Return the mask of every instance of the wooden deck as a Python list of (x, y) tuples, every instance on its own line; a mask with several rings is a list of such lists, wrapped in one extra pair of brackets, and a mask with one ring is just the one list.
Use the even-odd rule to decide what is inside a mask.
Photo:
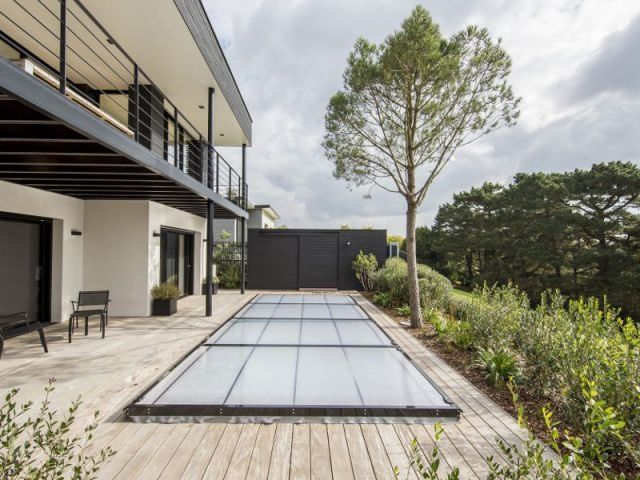
[[(214, 317), (203, 318), (204, 297), (191, 297), (180, 301), (179, 317), (111, 319), (106, 340), (99, 340), (97, 325), (93, 325), (88, 338), (79, 334), (67, 345), (63, 326), (51, 327), (47, 332), (51, 352), (46, 355), (41, 352), (36, 333), (8, 341), (0, 367), (0, 393), (11, 387), (20, 387), (25, 398), (39, 399), (48, 377), (58, 377), (53, 403), (60, 408), (81, 394), (84, 401), (78, 426), (85, 425), (94, 409), (101, 409), (102, 415), (93, 450), (108, 444), (118, 452), (100, 472), (100, 479), (223, 479), (393, 479), (393, 466), (400, 467), (400, 478), (417, 478), (414, 472), (408, 471), (408, 451), (411, 440), (415, 437), (424, 451), (430, 452), (434, 444), (433, 427), (428, 425), (354, 424), (134, 424), (122, 420), (121, 409), (188, 351), (253, 296), (225, 293), (214, 296)], [(442, 474), (457, 466), (463, 478), (484, 478), (487, 472), (486, 457), (502, 458), (494, 440), (498, 437), (510, 443), (519, 443), (526, 435), (511, 417), (435, 355), (424, 347), (364, 298), (358, 297), (360, 304), (463, 411), (459, 423), (444, 425), (445, 433), (438, 444), (443, 458)]]

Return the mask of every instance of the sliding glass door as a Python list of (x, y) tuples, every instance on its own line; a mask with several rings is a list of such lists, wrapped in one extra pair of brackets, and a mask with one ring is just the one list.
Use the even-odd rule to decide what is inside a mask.
[(50, 220), (11, 214), (0, 213), (0, 315), (27, 312), (30, 321), (50, 322), (50, 291), (51, 225)]
[(193, 294), (193, 271), (192, 267), (193, 261), (193, 233), (163, 227), (161, 230), (161, 264), (160, 272), (161, 282), (172, 283), (178, 287), (183, 296)]

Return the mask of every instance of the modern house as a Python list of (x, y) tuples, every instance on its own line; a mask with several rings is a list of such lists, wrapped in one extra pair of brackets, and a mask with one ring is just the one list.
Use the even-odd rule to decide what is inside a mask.
[(271, 229), (276, 227), (276, 223), (280, 218), (279, 214), (269, 205), (249, 205), (249, 218), (247, 224), (248, 228), (265, 229)]
[[(276, 227), (276, 222), (281, 218), (277, 212), (269, 205), (256, 205), (248, 200), (247, 207), (249, 217), (246, 222), (246, 228), (265, 229), (271, 229)], [(227, 241), (238, 242), (241, 240), (241, 231), (240, 226), (242, 222), (236, 219), (214, 219), (214, 239), (218, 241), (222, 240), (222, 236), (225, 231), (228, 235)]]
[[(6, 0), (0, 13), (0, 315), (26, 310), (33, 320), (59, 322), (68, 317), (73, 300), (81, 290), (109, 289), (111, 293), (110, 315), (149, 316), (151, 285), (168, 280), (177, 284), (184, 295), (199, 292), (201, 280), (210, 275), (213, 218), (236, 220), (244, 224), (248, 216), (245, 176), (246, 147), (251, 145), (252, 120), (207, 15), (200, 0)], [(242, 148), (242, 164), (232, 167), (215, 148), (219, 146)], [(211, 314), (211, 296), (209, 292), (206, 313)]]

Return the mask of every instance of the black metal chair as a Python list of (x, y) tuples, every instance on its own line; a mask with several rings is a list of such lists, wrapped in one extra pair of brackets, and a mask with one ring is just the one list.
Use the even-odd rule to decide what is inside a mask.
[(1, 359), (4, 347), (4, 339), (15, 337), (24, 333), (30, 332), (37, 330), (40, 337), (40, 341), (45, 353), (48, 353), (48, 350), (44, 333), (41, 322), (32, 323), (29, 321), (27, 312), (19, 312), (0, 316), (0, 357)]
[(104, 339), (105, 333), (108, 322), (108, 305), (110, 301), (109, 296), (109, 290), (100, 290), (98, 291), (83, 291), (79, 292), (77, 301), (71, 301), (74, 310), (69, 319), (69, 343), (71, 343), (74, 329), (74, 320), (77, 327), (78, 323), (78, 318), (85, 317), (85, 336), (88, 335), (88, 321), (91, 316), (100, 316), (100, 330)]

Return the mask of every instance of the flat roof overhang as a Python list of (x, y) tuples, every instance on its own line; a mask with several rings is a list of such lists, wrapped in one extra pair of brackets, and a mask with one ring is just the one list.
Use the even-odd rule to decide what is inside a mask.
[(214, 218), (248, 218), (247, 212), (114, 128), (99, 118), (4, 59), (0, 57), (0, 89), (8, 95), (0, 103), (0, 179), (83, 199), (133, 199), (154, 201), (201, 216), (206, 216), (207, 199), (215, 204)]
[[(232, 146), (251, 145), (252, 119), (204, 8), (200, 0), (75, 0), (67, 2), (68, 53), (70, 65), (67, 70), (68, 80), (78, 83), (89, 83), (102, 90), (127, 89), (132, 68), (112, 44), (109, 53), (98, 42), (108, 45), (109, 39), (80, 12), (76, 4), (83, 5), (107, 32), (140, 67), (178, 109), (200, 132), (206, 132), (208, 118), (206, 109), (209, 87), (215, 88), (214, 131), (216, 146)], [(0, 29), (45, 62), (55, 68), (58, 64), (59, 41), (54, 35), (59, 29), (57, 17), (60, 7), (59, 0), (20, 0), (7, 2), (2, 8), (9, 21), (0, 17)], [(114, 73), (104, 67), (104, 56), (115, 69)], [(89, 47), (96, 48), (101, 56), (96, 55)]]

